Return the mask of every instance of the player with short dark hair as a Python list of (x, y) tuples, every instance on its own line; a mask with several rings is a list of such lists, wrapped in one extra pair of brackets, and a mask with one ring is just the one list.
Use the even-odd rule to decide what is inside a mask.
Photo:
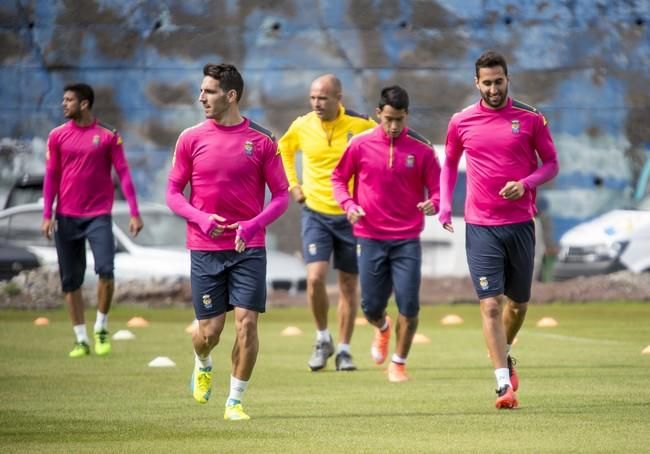
[[(196, 358), (191, 381), (193, 397), (200, 403), (206, 403), (211, 395), (213, 370), (210, 353), (218, 343), (225, 324), (226, 311), (234, 310), (236, 336), (232, 352), (232, 367), (230, 379), (230, 393), (225, 405), (224, 420), (250, 420), (240, 403), (253, 371), (259, 349), (258, 330), (258, 314), (265, 312), (266, 296), (266, 268), (265, 227), (284, 213), (288, 204), (288, 186), (273, 134), (240, 114), (239, 105), (243, 90), (243, 80), (236, 68), (228, 64), (206, 64), (198, 98), (204, 109), (206, 120), (182, 132), (176, 144), (167, 190), (167, 204), (174, 212), (187, 220), (187, 246), (191, 251), (191, 274), (192, 300), (199, 327), (191, 335)], [(266, 185), (271, 191), (271, 201), (264, 207)], [(183, 190), (189, 184), (191, 188), (189, 200), (184, 196)]]
[(519, 405), (515, 392), (519, 386), (519, 381), (510, 352), (511, 346), (524, 321), (531, 292), (535, 243), (534, 217), (536, 212), (536, 188), (554, 177), (559, 169), (556, 150), (545, 118), (537, 109), (508, 96), (509, 80), (505, 57), (490, 50), (477, 58), (475, 84), (481, 96), (479, 101), (451, 117), (448, 128), (446, 143), (446, 156), (441, 177), (441, 205), (439, 219), (445, 229), (452, 232), (451, 217), (452, 196), (457, 177), (458, 163), (464, 151), (467, 163), (467, 195), (465, 208), (467, 257), (472, 281), (479, 298), (485, 339), (494, 368), (497, 384), (496, 408), (514, 408)]
[[(77, 341), (68, 356), (75, 358), (86, 356), (90, 353), (89, 341), (85, 326), (84, 305), (81, 288), (86, 267), (86, 239), (93, 253), (95, 271), (99, 276), (97, 291), (98, 305), (94, 334), (96, 355), (110, 354), (111, 347), (108, 335), (108, 316), (114, 290), (114, 264), (115, 246), (113, 237), (111, 212), (114, 198), (114, 187), (110, 167), (115, 168), (130, 211), (129, 232), (135, 236), (142, 229), (143, 223), (139, 215), (135, 191), (125, 156), (121, 137), (114, 128), (98, 121), (91, 112), (94, 99), (93, 89), (88, 84), (73, 84), (65, 86), (62, 103), (64, 116), (70, 120), (51, 131), (48, 138), (46, 157), (46, 168), (43, 191), (44, 207), (42, 232), (48, 239), (55, 238), (62, 287)], [(56, 198), (56, 215), (53, 219), (53, 205)]]
[[(419, 292), (421, 280), (421, 248), (419, 236), (424, 227), (424, 215), (436, 214), (439, 203), (439, 184), (440, 168), (431, 143), (407, 126), (409, 100), (407, 91), (398, 86), (390, 86), (382, 90), (376, 113), (380, 121), (378, 126), (353, 138), (343, 155), (332, 176), (334, 195), (352, 224), (357, 241), (357, 250), (361, 287), (361, 306), (367, 319), (375, 328), (375, 337), (371, 349), (372, 359), (381, 365), (387, 357), (392, 323), (386, 312), (389, 296), (394, 292), (399, 312), (396, 327), (396, 347), (388, 368), (388, 379), (392, 382), (407, 382), (406, 361), (418, 324), (419, 304)], [(348, 184), (354, 178), (354, 188), (351, 195)]]
[[(329, 298), (326, 291), (326, 280), (330, 259), (333, 255), (333, 267), (338, 270), (339, 298), (337, 312), (338, 317), (339, 341), (335, 360), (336, 370), (351, 371), (357, 369), (349, 350), (358, 306), (357, 285), (358, 272), (355, 254), (356, 243), (349, 223), (344, 213), (332, 196), (331, 175), (351, 137), (376, 125), (374, 121), (365, 116), (344, 107), (342, 103), (342, 86), (340, 80), (330, 73), (315, 78), (310, 87), (310, 100), (312, 112), (297, 118), (278, 142), (293, 199), (304, 206), (302, 210), (302, 251), (307, 270), (307, 297), (317, 328), (316, 344), (307, 365), (313, 372), (325, 368), (328, 359), (336, 351), (328, 326)], [(302, 182), (300, 182), (296, 171), (296, 155), (297, 151), (302, 151)]]

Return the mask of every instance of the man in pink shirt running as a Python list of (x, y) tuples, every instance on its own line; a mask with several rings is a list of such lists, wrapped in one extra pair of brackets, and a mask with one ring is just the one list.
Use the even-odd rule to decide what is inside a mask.
[(467, 257), (472, 281), (480, 301), (483, 329), (488, 351), (494, 367), (497, 384), (496, 408), (517, 408), (518, 400), (515, 392), (520, 385), (510, 353), (511, 346), (524, 321), (531, 292), (535, 243), (534, 223), (536, 188), (554, 177), (558, 171), (557, 154), (545, 117), (535, 108), (507, 96), (509, 80), (506, 61), (502, 55), (490, 50), (479, 57), (475, 64), (475, 83), (482, 97), (477, 103), (452, 116), (448, 128), (446, 143), (446, 157), (441, 176), (441, 201), (439, 219), (445, 229), (453, 233), (451, 221), (451, 205), (460, 156), (465, 152), (467, 164), (467, 195), (465, 208)]
[[(94, 255), (94, 268), (99, 277), (97, 291), (98, 307), (94, 333), (96, 355), (107, 355), (111, 350), (107, 326), (114, 287), (114, 264), (115, 244), (113, 239), (111, 214), (114, 196), (114, 188), (111, 173), (111, 166), (115, 168), (130, 209), (129, 232), (135, 236), (142, 229), (143, 223), (139, 215), (135, 191), (124, 152), (121, 138), (115, 129), (97, 121), (92, 112), (94, 93), (91, 87), (83, 83), (65, 86), (62, 104), (64, 116), (70, 120), (51, 131), (48, 138), (46, 158), (46, 169), (43, 192), (44, 206), (42, 233), (50, 240), (54, 235), (57, 251), (62, 287), (77, 340), (69, 356), (75, 358), (87, 356), (90, 351), (84, 316), (84, 305), (81, 288), (86, 267), (86, 238)], [(56, 218), (53, 217), (53, 206), (56, 198)]]
[[(210, 353), (217, 344), (224, 327), (227, 311), (234, 310), (236, 336), (232, 354), (232, 367), (230, 379), (230, 393), (226, 401), (224, 420), (250, 420), (241, 403), (255, 364), (259, 347), (257, 327), (259, 313), (265, 312), (266, 294), (266, 268), (265, 227), (283, 214), (288, 205), (288, 184), (274, 137), (269, 131), (241, 115), (238, 104), (243, 93), (244, 81), (234, 66), (226, 64), (206, 64), (198, 98), (204, 109), (206, 120), (182, 132), (177, 142), (167, 188), (167, 204), (174, 212), (187, 220), (187, 246), (191, 251), (191, 276), (192, 298), (198, 327), (191, 336), (196, 358), (190, 385), (193, 396), (198, 403), (207, 403), (211, 393), (213, 369)], [(266, 185), (271, 192), (271, 201), (264, 207)], [(189, 201), (182, 192), (189, 183), (190, 189)]]
[[(385, 312), (390, 295), (394, 291), (399, 312), (396, 329), (397, 341), (388, 369), (388, 379), (392, 382), (401, 382), (409, 380), (406, 370), (406, 360), (418, 325), (419, 293), (421, 278), (421, 247), (419, 237), (424, 225), (424, 215), (432, 215), (437, 212), (439, 201), (439, 180), (440, 170), (433, 147), (429, 141), (407, 127), (409, 100), (408, 93), (399, 85), (383, 88), (376, 112), (380, 122), (378, 126), (353, 138), (332, 174), (334, 197), (346, 213), (357, 239), (357, 255), (361, 287), (361, 307), (367, 319), (375, 328), (375, 336), (371, 349), (371, 356), (378, 365), (387, 359), (392, 322)], [(354, 178), (353, 194), (349, 193), (348, 184)]]

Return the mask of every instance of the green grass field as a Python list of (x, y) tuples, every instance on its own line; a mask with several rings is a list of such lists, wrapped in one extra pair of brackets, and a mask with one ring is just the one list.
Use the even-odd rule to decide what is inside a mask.
[[(44, 313), (0, 311), (0, 452), (347, 452), (650, 452), (650, 356), (640, 353), (650, 342), (650, 304), (615, 302), (606, 304), (561, 304), (532, 307), (514, 350), (521, 380), (518, 411), (494, 410), (494, 380), (481, 333), (477, 305), (424, 307), (419, 331), (433, 342), (414, 345), (409, 360), (410, 383), (391, 384), (369, 358), (372, 328), (357, 326), (352, 346), (359, 372), (334, 372), (333, 359), (324, 372), (310, 373), (306, 365), (314, 335), (308, 308), (272, 309), (260, 319), (261, 353), (244, 403), (252, 421), (231, 422), (221, 419), (229, 381), (229, 358), (233, 335), (232, 318), (228, 321), (222, 342), (213, 353), (216, 375), (211, 401), (206, 405), (195, 404), (187, 388), (193, 360), (189, 336), (184, 330), (193, 317), (190, 310), (156, 309), (117, 305), (111, 314), (110, 327), (113, 332), (126, 327), (126, 321), (137, 314), (151, 321), (148, 328), (131, 328), (138, 338), (131, 341), (114, 341), (111, 357), (66, 358), (74, 337), (64, 310)], [(168, 356), (178, 364), (172, 368), (149, 368), (146, 364), (156, 356)], [(464, 325), (444, 327), (438, 321), (449, 312), (464, 317)], [(537, 328), (534, 323), (545, 315), (559, 320), (557, 328)], [(289, 324), (303, 329), (303, 336), (285, 338), (279, 334)], [(39, 314), (50, 317), (50, 326), (38, 327), (31, 323)]]

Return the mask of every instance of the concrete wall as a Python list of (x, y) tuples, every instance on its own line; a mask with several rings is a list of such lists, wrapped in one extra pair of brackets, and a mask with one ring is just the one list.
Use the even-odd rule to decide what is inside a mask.
[[(42, 170), (44, 142), (50, 129), (63, 121), (59, 105), (64, 84), (85, 80), (96, 88), (95, 114), (118, 128), (124, 137), (140, 196), (161, 201), (172, 146), (180, 131), (202, 119), (196, 99), (204, 62), (234, 62), (244, 74), (246, 85), (243, 106), (245, 114), (281, 135), (293, 118), (309, 109), (307, 95), (310, 80), (323, 72), (334, 72), (343, 80), (345, 105), (359, 111), (372, 113), (380, 88), (393, 82), (405, 86), (412, 96), (411, 126), (437, 143), (443, 143), (449, 116), (478, 98), (473, 82), (473, 62), (488, 47), (503, 52), (509, 59), (512, 95), (543, 110), (549, 121), (560, 153), (562, 172), (551, 189), (546, 190), (557, 238), (567, 227), (607, 209), (626, 192), (645, 161), (650, 141), (650, 1), (446, 0), (335, 0), (327, 1), (177, 0), (1, 0), (0, 9), (0, 175), (5, 181), (20, 172)], [(275, 228), (283, 249), (296, 249), (297, 211), (294, 206)]]

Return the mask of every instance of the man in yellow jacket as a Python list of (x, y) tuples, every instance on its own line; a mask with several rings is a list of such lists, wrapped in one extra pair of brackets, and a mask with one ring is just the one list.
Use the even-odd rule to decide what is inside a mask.
[[(278, 144), (289, 183), (292, 197), (296, 202), (303, 204), (302, 217), (302, 243), (303, 255), (307, 268), (307, 298), (317, 326), (317, 337), (313, 353), (308, 363), (311, 370), (316, 371), (325, 367), (328, 359), (335, 351), (333, 340), (328, 328), (328, 314), (329, 302), (325, 285), (330, 258), (333, 254), (333, 265), (338, 271), (339, 297), (338, 307), (339, 341), (335, 361), (337, 370), (350, 371), (356, 369), (349, 348), (359, 303), (357, 294), (358, 276), (356, 253), (356, 241), (344, 212), (334, 199), (331, 180), (332, 171), (339, 161), (351, 137), (377, 125), (372, 119), (345, 108), (341, 103), (342, 89), (340, 80), (333, 75), (327, 74), (314, 79), (310, 89), (310, 103), (313, 111), (297, 118), (291, 125)], [(302, 185), (297, 175), (295, 158), (298, 151), (302, 151)]]

